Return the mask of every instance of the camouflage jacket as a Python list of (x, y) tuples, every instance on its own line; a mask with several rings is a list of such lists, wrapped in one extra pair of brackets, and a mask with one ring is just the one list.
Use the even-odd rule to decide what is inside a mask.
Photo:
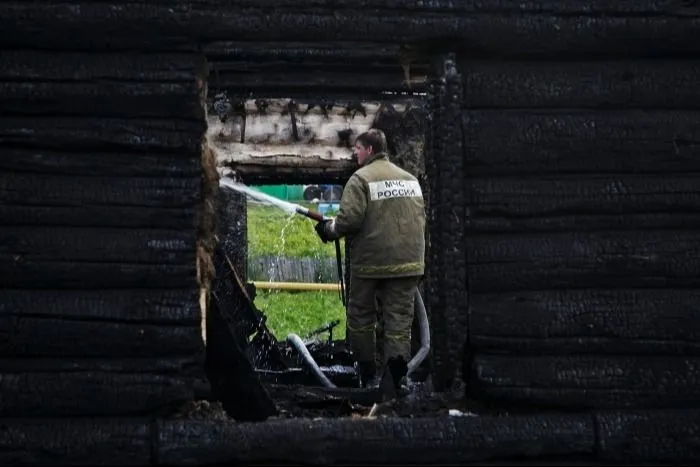
[(332, 237), (348, 236), (352, 240), (349, 258), (352, 276), (364, 278), (386, 278), (424, 275), (425, 234), (426, 214), (421, 187), (414, 176), (389, 161), (386, 154), (380, 153), (370, 157), (366, 163), (351, 176), (344, 189), (341, 199), (339, 213), (329, 228)]

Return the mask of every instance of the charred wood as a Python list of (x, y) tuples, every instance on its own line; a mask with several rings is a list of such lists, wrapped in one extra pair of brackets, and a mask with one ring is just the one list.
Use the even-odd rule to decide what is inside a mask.
[(696, 15), (671, 15), (624, 13), (614, 15), (586, 14), (582, 9), (581, 3), (572, 1), (569, 6), (580, 15), (569, 12), (522, 12), (518, 6), (510, 6), (510, 14), (504, 14), (508, 6), (495, 13), (483, 12), (460, 15), (450, 12), (431, 15), (427, 18), (407, 10), (376, 10), (369, 12), (361, 9), (345, 10), (289, 11), (282, 8), (269, 9), (236, 7), (224, 9), (209, 3), (196, 5), (192, 13), (192, 27), (196, 29), (204, 43), (229, 39), (231, 30), (236, 30), (238, 40), (258, 40), (263, 32), (267, 40), (280, 41), (288, 39), (296, 41), (336, 41), (351, 37), (361, 37), (363, 41), (396, 43), (430, 41), (437, 42), (436, 47), (457, 46), (470, 56), (531, 56), (548, 57), (566, 54), (568, 56), (617, 56), (621, 55), (647, 57), (692, 55), (700, 51), (700, 18)]
[(700, 412), (696, 409), (680, 409), (676, 410), (605, 412), (597, 413), (595, 417), (598, 436), (598, 458), (603, 462), (636, 463), (644, 462), (648, 463), (693, 464), (700, 456), (700, 441), (697, 434), (700, 429)]
[(0, 360), (0, 386), (3, 396), (0, 400), (0, 417), (71, 416), (118, 416), (153, 413), (194, 399), (199, 387), (204, 383), (201, 357), (193, 355), (188, 357), (176, 357), (153, 359), (144, 358), (136, 359), (51, 359), (21, 358)]
[(17, 174), (4, 172), (0, 177), (0, 197), (7, 206), (28, 206), (102, 208), (108, 210), (113, 206), (153, 208), (191, 208), (199, 203), (201, 192), (201, 182), (200, 178), (144, 177), (73, 176), (26, 173)]
[(4, 260), (40, 262), (65, 261), (107, 263), (186, 264), (195, 262), (195, 247), (196, 233), (191, 231), (176, 231), (149, 229), (120, 229), (100, 228), (54, 227), (50, 229), (38, 227), (5, 227), (0, 230), (0, 257)]
[[(86, 465), (101, 464), (106, 457), (114, 465), (186, 465), (208, 463), (261, 463), (278, 457), (281, 464), (330, 464), (343, 462), (350, 464), (449, 464), (499, 462), (493, 465), (560, 465), (567, 459), (574, 465), (590, 465), (594, 462), (664, 462), (673, 463), (692, 462), (698, 458), (697, 435), (698, 411), (661, 411), (599, 412), (589, 415), (538, 415), (507, 417), (469, 417), (430, 419), (328, 420), (313, 422), (301, 420), (283, 420), (267, 424), (161, 419), (154, 422), (147, 418), (61, 419), (6, 419), (0, 434), (0, 461), (5, 464)], [(374, 435), (368, 450), (357, 448), (356, 432), (362, 430)], [(337, 453), (331, 447), (337, 443), (341, 448)], [(308, 429), (310, 442), (302, 438)], [(287, 452), (293, 456), (281, 458)]]
[(17, 317), (21, 320), (39, 318), (87, 321), (98, 321), (106, 323), (142, 325), (187, 326), (200, 324), (200, 312), (198, 304), (199, 295), (197, 290), (179, 289), (170, 289), (72, 290), (13, 290), (4, 288), (0, 290), (0, 315)]
[(590, 417), (575, 415), (539, 415), (535, 416), (426, 418), (411, 419), (389, 418), (354, 420), (348, 418), (314, 420), (294, 419), (252, 424), (173, 422), (160, 425), (160, 460), (167, 464), (215, 463), (220, 462), (260, 463), (264, 462), (292, 464), (317, 465), (351, 464), (355, 465), (400, 464), (437, 464), (473, 462), (562, 455), (585, 456), (593, 452), (595, 442), (594, 427)]
[(469, 342), (471, 351), (545, 354), (575, 353), (649, 355), (700, 355), (700, 323), (697, 319), (697, 310), (700, 305), (700, 293), (694, 290), (681, 289), (667, 290), (642, 289), (590, 290), (545, 290), (541, 291), (497, 294), (472, 294), (470, 302)]
[[(95, 53), (68, 51), (63, 52), (32, 50), (4, 50), (0, 60), (0, 81), (32, 83), (41, 82), (53, 82), (62, 83), (77, 82), (107, 85), (111, 81), (114, 86), (120, 83), (139, 82), (157, 84), (193, 83), (205, 67), (203, 56), (196, 54), (154, 53), (135, 52), (129, 53), (110, 53), (106, 51)], [(88, 59), (90, 66), (85, 66)]]
[(280, 154), (274, 156), (253, 158), (222, 163), (223, 166), (234, 170), (244, 183), (252, 179), (257, 183), (278, 182), (283, 179), (287, 183), (329, 183), (333, 182), (344, 183), (357, 168), (356, 164), (350, 159), (330, 160), (312, 156), (302, 157), (292, 154), (288, 155)]
[(426, 257), (428, 267), (426, 285), (426, 308), (431, 317), (433, 380), (437, 391), (447, 390), (459, 378), (460, 364), (467, 333), (467, 314), (462, 312), (467, 303), (468, 262), (465, 253), (465, 228), (463, 207), (467, 204), (465, 184), (453, 175), (467, 169), (464, 159), (464, 138), (463, 129), (459, 122), (463, 85), (452, 56), (440, 59), (440, 82), (431, 89), (430, 101), (434, 111), (428, 127), (426, 155), (426, 170), (429, 198), (427, 216), (428, 223)]
[(195, 260), (187, 264), (150, 264), (144, 263), (64, 261), (34, 261), (16, 257), (4, 257), (0, 258), (0, 282), (6, 288), (39, 289), (116, 289), (131, 288), (135, 289), (166, 288), (185, 288), (198, 289)]
[(601, 61), (555, 62), (495, 62), (466, 60), (461, 68), (464, 78), (465, 105), (469, 108), (598, 108), (697, 109), (700, 102), (700, 91), (697, 84), (700, 80), (700, 62), (691, 60), (684, 61), (678, 60)]
[(6, 116), (13, 115), (25, 116), (32, 115), (41, 116), (45, 115), (74, 117), (83, 116), (106, 118), (112, 117), (135, 118), (165, 118), (191, 120), (199, 122), (204, 118), (204, 110), (199, 102), (196, 80), (184, 83), (162, 81), (158, 82), (140, 82), (118, 81), (118, 77), (103, 80), (90, 82), (0, 82), (0, 103)]
[(69, 117), (31, 117), (13, 118), (5, 117), (0, 119), (0, 144), (17, 147), (54, 149), (65, 151), (127, 151), (155, 153), (178, 152), (185, 154), (201, 153), (202, 138), (206, 128), (204, 120), (193, 121), (182, 119), (132, 119)]
[(0, 148), (0, 170), (16, 173), (31, 173), (52, 175), (119, 177), (197, 178), (201, 175), (201, 154), (159, 154), (96, 152), (65, 152), (49, 150), (34, 150), (11, 148)]
[(465, 111), (463, 118), (465, 137), (467, 142), (466, 161), (469, 175), (503, 174), (600, 173), (610, 172), (649, 173), (696, 172), (700, 170), (700, 130), (697, 124), (700, 119), (700, 113), (693, 111), (555, 111)]
[(673, 226), (681, 228), (697, 224), (699, 218), (693, 214), (700, 208), (700, 177), (692, 175), (658, 176), (647, 174), (621, 174), (617, 175), (604, 175), (560, 176), (480, 178), (468, 179), (467, 184), (470, 195), (468, 226), (471, 231), (580, 230), (639, 229), (645, 227), (669, 228)]
[(467, 387), (468, 396), (506, 408), (525, 409), (563, 408), (567, 410), (583, 410), (597, 408), (621, 409), (626, 408), (682, 408), (696, 407), (700, 392), (700, 357), (673, 357), (597, 355), (585, 356), (536, 356), (476, 354), (472, 359), (469, 383)]
[(700, 282), (700, 263), (694, 259), (700, 257), (700, 234), (690, 230), (682, 231), (661, 230), (657, 231), (619, 231), (599, 232), (504, 235), (500, 236), (476, 235), (467, 239), (467, 251), (470, 261), (468, 267), (471, 292), (491, 292), (544, 289), (609, 287), (696, 287)]
[(175, 208), (158, 208), (110, 206), (108, 210), (103, 206), (31, 206), (12, 206), (0, 205), (0, 226), (59, 226), (82, 227), (150, 228), (190, 230), (196, 226), (199, 212), (195, 207)]
[(97, 50), (106, 51), (162, 51), (168, 53), (176, 51), (197, 51), (197, 44), (193, 39), (190, 19), (191, 7), (188, 3), (165, 1), (147, 3), (139, 0), (127, 0), (115, 8), (114, 3), (85, 1), (69, 2), (37, 2), (5, 1), (0, 4), (0, 28), (3, 32), (2, 45), (9, 49), (47, 49), (75, 51)]
[(0, 313), (0, 357), (144, 357), (195, 354), (204, 352), (199, 323), (187, 326), (177, 325), (156, 324), (74, 320), (61, 318), (35, 317)]

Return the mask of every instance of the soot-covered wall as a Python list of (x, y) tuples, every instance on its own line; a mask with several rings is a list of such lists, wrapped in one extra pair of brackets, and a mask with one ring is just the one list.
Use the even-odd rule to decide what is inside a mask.
[[(457, 463), (512, 459), (618, 462), (690, 462), (699, 459), (697, 391), (697, 237), (694, 232), (697, 184), (697, 68), (692, 60), (700, 51), (698, 8), (691, 3), (648, 0), (616, 3), (576, 0), (519, 3), (434, 1), (212, 0), (140, 2), (0, 2), (1, 104), (5, 115), (0, 135), (2, 252), (0, 462), (62, 464), (102, 462), (143, 465), (289, 460), (313, 464), (402, 462)], [(198, 221), (204, 199), (200, 147), (203, 129), (194, 48), (224, 41), (240, 48), (242, 66), (255, 51), (279, 50), (260, 43), (294, 41), (302, 57), (308, 45), (331, 51), (319, 63), (344, 60), (336, 51), (379, 50), (408, 64), (451, 51), (456, 55), (436, 59), (426, 170), (431, 192), (429, 298), (432, 315), (436, 387), (446, 388), (458, 375), (466, 379), (469, 398), (491, 402), (501, 414), (516, 407), (531, 414), (413, 419), (271, 421), (258, 424), (161, 416), (156, 408), (194, 398), (202, 354), (196, 269)], [(556, 405), (557, 413), (541, 413), (544, 405)], [(376, 67), (354, 63), (360, 74)], [(370, 80), (344, 80), (367, 88)]]

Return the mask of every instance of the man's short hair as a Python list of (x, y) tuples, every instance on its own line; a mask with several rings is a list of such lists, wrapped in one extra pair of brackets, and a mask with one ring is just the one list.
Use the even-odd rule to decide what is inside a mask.
[(386, 139), (385, 135), (382, 131), (378, 129), (373, 128), (363, 133), (356, 138), (356, 142), (358, 141), (365, 147), (373, 147), (373, 153), (378, 153), (386, 151)]

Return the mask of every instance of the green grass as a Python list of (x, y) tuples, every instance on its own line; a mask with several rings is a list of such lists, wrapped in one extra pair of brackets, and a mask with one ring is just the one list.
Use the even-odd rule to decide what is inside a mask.
[[(275, 255), (276, 256), (301, 257), (335, 257), (335, 246), (331, 243), (323, 244), (314, 230), (315, 222), (303, 216), (297, 214), (290, 216), (278, 208), (270, 206), (258, 205), (248, 203), (247, 215), (248, 257)], [(305, 205), (313, 210), (314, 205)]]
[(310, 332), (338, 318), (341, 322), (334, 330), (333, 339), (341, 339), (345, 337), (345, 311), (337, 292), (321, 291), (302, 291), (298, 292), (282, 291), (267, 291), (257, 290), (255, 305), (266, 314), (268, 327), (279, 340), (283, 339), (290, 333), (295, 333), (303, 337)]
[[(323, 244), (314, 230), (315, 222), (305, 217), (298, 215), (290, 216), (276, 207), (248, 203), (247, 218), (248, 257), (272, 255), (271, 256), (335, 258), (335, 246), (331, 243)], [(345, 312), (337, 292), (321, 291), (278, 291), (258, 290), (254, 304), (266, 314), (268, 327), (278, 339), (283, 339), (290, 333), (296, 333), (303, 337), (309, 332), (339, 318), (342, 323), (334, 329), (334, 339), (345, 338)], [(302, 204), (306, 207), (315, 208), (313, 204)], [(344, 245), (341, 239), (341, 246), (344, 253)]]

